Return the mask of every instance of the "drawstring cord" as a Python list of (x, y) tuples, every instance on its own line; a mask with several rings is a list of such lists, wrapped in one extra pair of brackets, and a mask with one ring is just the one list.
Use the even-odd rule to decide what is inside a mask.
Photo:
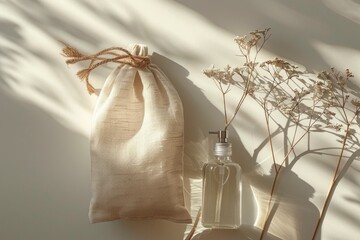
[(86, 83), (87, 89), (90, 94), (94, 93), (95, 89), (89, 82), (89, 76), (92, 70), (104, 64), (111, 62), (123, 64), (127, 64), (134, 67), (141, 68), (145, 67), (150, 64), (150, 58), (147, 56), (141, 56), (133, 55), (127, 50), (123, 48), (119, 47), (115, 47), (107, 48), (96, 53), (91, 55), (86, 55), (81, 53), (75, 48), (65, 44), (65, 46), (62, 50), (62, 55), (67, 58), (66, 64), (74, 64), (83, 61), (90, 61), (89, 65), (88, 67), (77, 72), (77, 76)]

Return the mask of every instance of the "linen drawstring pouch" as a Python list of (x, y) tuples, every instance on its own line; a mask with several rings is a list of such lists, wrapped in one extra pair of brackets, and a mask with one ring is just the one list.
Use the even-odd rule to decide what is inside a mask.
[(86, 82), (87, 88), (90, 94), (94, 92), (94, 88), (89, 81), (89, 76), (92, 70), (101, 65), (111, 62), (118, 64), (105, 81), (97, 100), (93, 115), (90, 140), (91, 160), (92, 196), (90, 204), (89, 215), (90, 222), (94, 223), (119, 219), (163, 219), (183, 223), (191, 223), (191, 217), (185, 205), (183, 175), (183, 142), (184, 122), (182, 104), (177, 92), (163, 72), (155, 65), (150, 63), (150, 59), (147, 53), (147, 47), (143, 45), (131, 45), (128, 50), (121, 48), (109, 48), (92, 55), (85, 55), (67, 45), (63, 50), (63, 55), (68, 58), (66, 64), (72, 64), (82, 61), (89, 61), (89, 67), (79, 71), (77, 75)]

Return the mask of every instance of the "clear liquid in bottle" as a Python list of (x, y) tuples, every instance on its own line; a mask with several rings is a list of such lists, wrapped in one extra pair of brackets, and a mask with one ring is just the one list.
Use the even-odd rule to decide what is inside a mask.
[(226, 142), (221, 143), (216, 143), (215, 148), (215, 161), (205, 164), (203, 168), (203, 186), (202, 219), (202, 226), (210, 228), (236, 228), (240, 227), (240, 208), (241, 204), (240, 183), (241, 169), (238, 164), (231, 162), (231, 144)]

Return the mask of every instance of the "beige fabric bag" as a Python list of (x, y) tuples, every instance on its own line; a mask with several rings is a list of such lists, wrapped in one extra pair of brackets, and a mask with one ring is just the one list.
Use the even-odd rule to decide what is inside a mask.
[[(119, 65), (113, 70), (106, 80), (97, 101), (93, 117), (90, 141), (92, 172), (92, 196), (89, 213), (89, 220), (93, 223), (118, 219), (164, 219), (176, 222), (191, 223), (191, 216), (185, 207), (183, 179), (183, 133), (184, 129), (182, 104), (177, 92), (165, 75), (153, 64), (149, 64), (147, 53), (147, 47), (143, 45), (133, 45), (129, 50), (129, 56), (118, 58)], [(88, 82), (89, 70), (85, 77), (84, 72), (80, 71), (79, 75), (86, 79), (90, 93), (93, 88)], [(92, 69), (93, 60), (88, 69)], [(113, 59), (117, 58), (112, 55)]]

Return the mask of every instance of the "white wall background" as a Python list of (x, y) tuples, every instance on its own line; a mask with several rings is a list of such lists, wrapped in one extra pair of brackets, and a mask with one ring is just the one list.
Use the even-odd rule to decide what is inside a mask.
[[(244, 1), (136, 0), (101, 1), (1, 0), (0, 5), (0, 228), (0, 239), (77, 239), (124, 239), (129, 240), (152, 239), (182, 239), (192, 226), (159, 221), (116, 221), (92, 225), (88, 223), (87, 213), (90, 196), (90, 166), (88, 136), (92, 110), (97, 96), (88, 96), (84, 85), (75, 77), (76, 67), (68, 68), (59, 53), (62, 47), (61, 41), (67, 42), (85, 52), (91, 53), (110, 46), (124, 46), (133, 42), (146, 43), (153, 54), (153, 62), (162, 68), (174, 84), (183, 100), (186, 125), (186, 186), (192, 195), (191, 204), (193, 217), (200, 204), (200, 192), (199, 163), (207, 159), (207, 150), (206, 138), (208, 130), (219, 129), (221, 118), (221, 98), (214, 85), (202, 74), (202, 70), (213, 63), (220, 66), (239, 63), (233, 37), (257, 29), (272, 27), (272, 37), (261, 56), (263, 58), (278, 56), (297, 63), (312, 71), (334, 66), (340, 69), (350, 68), (356, 76), (360, 76), (360, 0), (297, 1), (293, 0)], [(255, 194), (267, 190), (270, 180), (269, 167), (271, 163), (265, 146), (255, 158), (254, 153), (266, 136), (260, 108), (248, 100), (231, 130), (234, 147), (234, 160), (240, 163), (244, 170), (244, 180), (243, 227), (236, 231), (204, 231), (200, 225), (197, 232), (197, 239), (258, 239), (259, 229), (253, 226), (261, 215), (257, 208), (267, 199)], [(335, 164), (334, 158), (309, 155), (291, 169), (279, 188), (288, 196), (276, 212), (267, 239), (310, 239), (316, 219), (323, 202)], [(318, 239), (360, 239), (360, 162), (356, 155), (344, 173), (333, 197)], [(97, 70), (92, 78), (103, 79), (110, 73), (110, 67)], [(331, 139), (318, 137), (316, 144), (332, 144)], [(354, 87), (359, 86), (359, 78), (355, 78)], [(263, 169), (263, 175), (256, 174), (259, 167)], [(102, 81), (96, 81), (99, 88)]]

